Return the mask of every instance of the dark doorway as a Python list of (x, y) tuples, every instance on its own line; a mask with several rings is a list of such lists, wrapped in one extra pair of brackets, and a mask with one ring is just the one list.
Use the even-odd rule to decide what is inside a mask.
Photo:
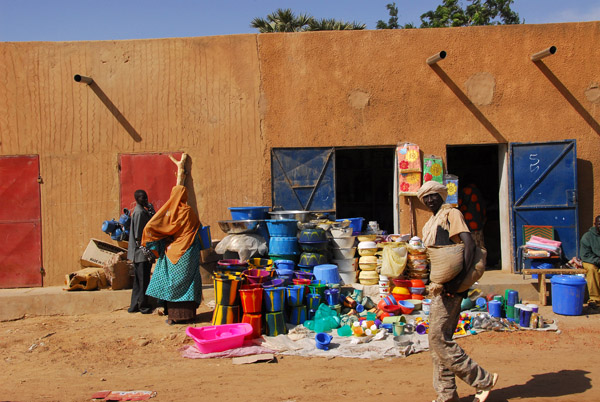
[(483, 199), (481, 203), (486, 209), (483, 231), (484, 242), (488, 252), (487, 263), (488, 268), (500, 268), (500, 255), (501, 257), (500, 243), (499, 196), (500, 183), (498, 155), (499, 149), (497, 145), (465, 145), (455, 146), (449, 145), (446, 150), (447, 154), (447, 172), (459, 177), (459, 193), (468, 183), (473, 183), (479, 190)]
[(377, 221), (381, 230), (392, 234), (394, 230), (394, 167), (395, 147), (388, 148), (361, 148), (343, 149), (335, 148), (336, 218), (342, 218), (363, 217), (365, 220), (363, 224), (363, 231), (368, 221)]

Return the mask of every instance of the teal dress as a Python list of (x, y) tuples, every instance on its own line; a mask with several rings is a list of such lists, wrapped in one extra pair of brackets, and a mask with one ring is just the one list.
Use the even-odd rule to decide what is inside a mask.
[(201, 303), (202, 295), (202, 282), (200, 272), (200, 261), (201, 241), (197, 233), (191, 246), (180, 258), (177, 263), (173, 264), (168, 258), (165, 253), (167, 245), (166, 239), (148, 243), (147, 248), (157, 251), (159, 255), (146, 294), (158, 299), (170, 302), (196, 302), (197, 306)]

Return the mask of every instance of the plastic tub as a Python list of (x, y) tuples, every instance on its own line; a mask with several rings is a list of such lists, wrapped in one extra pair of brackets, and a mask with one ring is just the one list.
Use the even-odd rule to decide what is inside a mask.
[(285, 306), (285, 302), (286, 288), (282, 287), (273, 287), (269, 288), (265, 288), (263, 298), (265, 304), (265, 308), (267, 312), (274, 312), (283, 311)]
[(328, 242), (329, 241), (326, 240), (322, 241), (317, 241), (313, 242), (299, 241), (300, 246), (304, 252), (318, 252), (323, 253), (327, 250), (328, 246)]
[(320, 265), (314, 266), (313, 273), (316, 280), (321, 281), (327, 284), (338, 284), (340, 281), (339, 275), (338, 266), (333, 264), (324, 264)]
[(299, 265), (310, 267), (312, 267), (316, 265), (325, 264), (327, 263), (327, 258), (326, 254), (322, 253), (310, 252), (303, 252), (300, 256)]
[(352, 235), (359, 235), (362, 231), (362, 226), (365, 218), (359, 217), (356, 218), (355, 218), (336, 219), (337, 222), (340, 222), (348, 220), (350, 221), (350, 225), (353, 229)]
[(275, 237), (295, 237), (298, 231), (297, 226), (297, 221), (294, 219), (267, 219), (266, 222), (268, 230), (270, 236)]
[(331, 239), (331, 245), (335, 248), (350, 248), (354, 246), (355, 241), (356, 237), (355, 236), (351, 236), (349, 237), (335, 238), (335, 237)]
[(353, 272), (356, 270), (357, 264), (357, 258), (351, 258), (349, 259), (333, 259), (332, 262), (338, 266), (338, 270), (340, 273), (345, 272)]
[(558, 275), (551, 278), (552, 302), (552, 308), (554, 313), (564, 315), (581, 315), (582, 311), (586, 285), (586, 281), (584, 278), (572, 275)]
[(267, 206), (250, 206), (246, 207), (229, 207), (230, 212), (231, 214), (232, 220), (263, 220), (267, 218), (267, 212), (272, 208)]
[(253, 329), (251, 325), (247, 323), (236, 323), (230, 324), (200, 327), (186, 327), (186, 334), (194, 340), (198, 349), (202, 353), (213, 353), (235, 348), (241, 347), (244, 341), (244, 337), (252, 333)]

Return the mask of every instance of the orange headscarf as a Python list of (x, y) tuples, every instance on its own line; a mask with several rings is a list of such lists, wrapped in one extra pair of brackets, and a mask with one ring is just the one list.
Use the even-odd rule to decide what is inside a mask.
[(166, 250), (166, 255), (173, 264), (176, 264), (184, 253), (190, 248), (194, 240), (196, 234), (200, 226), (200, 222), (197, 215), (187, 203), (187, 189), (181, 185), (177, 185), (172, 188), (170, 197), (167, 201), (156, 213), (145, 226), (142, 239), (142, 245), (169, 237), (173, 239)]

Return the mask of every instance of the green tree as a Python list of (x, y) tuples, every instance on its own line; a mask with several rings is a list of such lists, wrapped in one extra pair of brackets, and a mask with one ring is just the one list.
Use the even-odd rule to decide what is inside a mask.
[(387, 23), (382, 20), (378, 20), (376, 26), (377, 29), (399, 29), (403, 28), (407, 29), (412, 28), (416, 28), (413, 23), (408, 23), (404, 25), (399, 25), (398, 20), (398, 8), (395, 3), (388, 3), (386, 7), (390, 16), (390, 17)]
[(524, 23), (520, 19), (518, 14), (510, 8), (514, 0), (468, 0), (469, 4), (464, 9), (458, 0), (443, 0), (442, 4), (438, 6), (435, 10), (431, 10), (421, 15), (421, 28), (451, 27), (483, 25), (494, 25), (517, 24)]
[(366, 25), (358, 22), (348, 22), (332, 19), (324, 19), (318, 20), (307, 14), (301, 14), (297, 15), (290, 9), (277, 9), (274, 13), (268, 14), (265, 19), (257, 17), (252, 20), (250, 26), (257, 29), (260, 33), (281, 32), (298, 32), (309, 31), (332, 30), (361, 30), (366, 28)]

